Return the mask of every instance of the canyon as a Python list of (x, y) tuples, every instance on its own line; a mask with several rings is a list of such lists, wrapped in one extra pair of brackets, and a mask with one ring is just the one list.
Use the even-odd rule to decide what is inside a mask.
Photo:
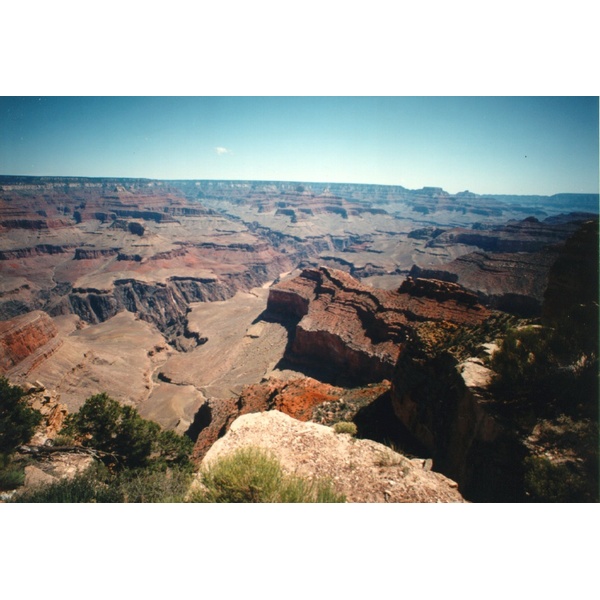
[(577, 287), (578, 276), (570, 273), (570, 265), (583, 263), (588, 274), (598, 260), (577, 242), (583, 228), (597, 226), (598, 196), (561, 194), (555, 197), (480, 196), (468, 192), (452, 195), (437, 187), (411, 191), (398, 186), (238, 181), (165, 181), (134, 179), (21, 177), (0, 176), (0, 374), (21, 385), (38, 380), (58, 395), (68, 411), (76, 411), (90, 395), (105, 392), (122, 403), (135, 406), (142, 416), (195, 439), (194, 457), (200, 461), (241, 415), (278, 410), (298, 420), (327, 424), (354, 419), (361, 437), (400, 444), (433, 460), (434, 469), (457, 482), (464, 497), (476, 500), (512, 500), (491, 480), (509, 481), (514, 465), (505, 456), (515, 454), (514, 439), (488, 388), (493, 375), (480, 355), (453, 358), (438, 350), (442, 338), (482, 328), (490, 333), (481, 343), (495, 343), (499, 334), (492, 325), (504, 314), (513, 319), (537, 319), (552, 311), (557, 297)]

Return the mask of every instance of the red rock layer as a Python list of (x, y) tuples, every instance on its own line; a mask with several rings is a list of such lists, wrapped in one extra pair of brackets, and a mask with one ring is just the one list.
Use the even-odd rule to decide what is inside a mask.
[(6, 372), (17, 365), (56, 338), (58, 331), (51, 318), (42, 311), (34, 311), (4, 322), (0, 322), (0, 372)]
[(357, 401), (367, 405), (389, 390), (389, 382), (383, 382), (379, 385), (350, 389), (333, 386), (308, 377), (303, 377), (288, 381), (273, 379), (262, 383), (245, 386), (239, 398), (209, 400), (200, 410), (197, 417), (199, 431), (193, 453), (194, 459), (201, 460), (214, 442), (225, 434), (234, 420), (241, 415), (272, 410), (277, 410), (301, 421), (311, 420), (315, 408), (323, 403), (342, 400)]
[(416, 336), (415, 325), (420, 322), (432, 321), (471, 325), (482, 322), (490, 313), (478, 303), (475, 295), (452, 283), (408, 279), (398, 291), (385, 291), (363, 285), (346, 273), (325, 267), (317, 269), (307, 269), (294, 279), (280, 283), (270, 290), (267, 311), (273, 315), (282, 315), (299, 319), (287, 357), (293, 361), (317, 364), (322, 367), (341, 371), (349, 377), (364, 382), (374, 382), (390, 377), (401, 352)]

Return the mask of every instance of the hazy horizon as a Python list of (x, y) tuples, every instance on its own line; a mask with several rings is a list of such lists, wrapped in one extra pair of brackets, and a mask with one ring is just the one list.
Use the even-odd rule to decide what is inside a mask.
[(10, 176), (135, 178), (169, 180), (267, 181), (401, 186), (410, 190), (439, 186), (452, 195), (466, 190), (481, 195), (529, 195), (550, 196), (562, 193), (598, 194), (598, 97), (384, 97), (0, 97), (0, 172)]
[(277, 179), (239, 179), (235, 178), (225, 179), (205, 179), (195, 178), (163, 179), (143, 177), (116, 176), (56, 175), (24, 175), (9, 173), (0, 173), (0, 177), (13, 178), (67, 179), (114, 180), (124, 180), (158, 182), (201, 182), (205, 183), (216, 182), (246, 183), (301, 184), (324, 186), (331, 185), (369, 186), (382, 187), (400, 187), (405, 189), (409, 192), (418, 192), (425, 189), (440, 189), (451, 196), (456, 196), (466, 193), (470, 193), (482, 198), (499, 196), (530, 197), (549, 197), (567, 195), (600, 196), (599, 192), (576, 192), (564, 191), (553, 194), (501, 194), (481, 192), (472, 190), (463, 190), (452, 193), (440, 186), (424, 186), (420, 188), (409, 188), (400, 185), (358, 182), (289, 180)]

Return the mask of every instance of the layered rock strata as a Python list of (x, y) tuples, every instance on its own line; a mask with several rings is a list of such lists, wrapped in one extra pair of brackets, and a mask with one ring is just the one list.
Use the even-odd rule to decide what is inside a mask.
[(271, 287), (266, 313), (274, 318), (291, 318), (298, 321), (286, 355), (290, 361), (309, 364), (328, 372), (329, 376), (365, 383), (378, 381), (391, 377), (395, 365), (403, 349), (416, 338), (419, 323), (431, 321), (471, 324), (483, 322), (490, 313), (478, 303), (476, 297), (454, 283), (408, 279), (397, 291), (378, 290), (361, 284), (346, 273), (325, 267), (318, 269), (306, 269), (297, 277)]
[(414, 265), (408, 276), (419, 278), (440, 280), (458, 283), (477, 295), (478, 300), (485, 306), (524, 317), (534, 317), (540, 314), (545, 290), (547, 286), (549, 271), (558, 255), (554, 249), (532, 253), (494, 253), (474, 252), (460, 257), (449, 263), (432, 268), (422, 268)]
[(435, 279), (457, 283), (477, 294), (480, 302), (491, 308), (508, 312), (527, 318), (540, 316), (551, 268), (559, 255), (561, 247), (592, 215), (572, 214), (546, 219), (543, 223), (532, 217), (485, 230), (452, 229), (436, 235), (426, 244), (430, 247), (442, 247), (459, 243), (477, 246), (484, 250), (464, 254), (447, 263), (428, 267), (413, 265), (408, 276), (428, 279)]
[(541, 221), (534, 217), (528, 217), (520, 221), (510, 221), (505, 225), (492, 227), (488, 229), (478, 229), (454, 228), (437, 235), (427, 244), (431, 247), (441, 247), (445, 245), (463, 244), (477, 247), (485, 251), (506, 253), (525, 252), (536, 252), (547, 247), (562, 243), (578, 229), (580, 223), (593, 215), (575, 215), (569, 220), (548, 219)]
[(41, 311), (35, 311), (0, 323), (0, 373), (7, 373), (27, 359), (32, 363), (42, 360), (56, 350), (61, 343), (57, 337), (58, 331), (51, 318), (45, 313)]
[(89, 324), (101, 324), (125, 309), (156, 326), (176, 350), (189, 350), (204, 340), (187, 326), (189, 303), (230, 299), (239, 290), (248, 291), (273, 279), (291, 267), (289, 258), (246, 228), (186, 198), (174, 186), (147, 180), (126, 180), (67, 178), (12, 178), (3, 178), (8, 184), (0, 187), (0, 228), (2, 235), (0, 254), (0, 320), (7, 320), (34, 310), (42, 310), (53, 316), (74, 314)]

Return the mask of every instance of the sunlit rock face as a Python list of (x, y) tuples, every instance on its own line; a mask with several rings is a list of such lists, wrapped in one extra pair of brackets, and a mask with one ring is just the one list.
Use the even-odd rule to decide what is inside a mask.
[(370, 440), (353, 438), (347, 434), (337, 434), (331, 427), (309, 422), (302, 422), (276, 410), (245, 415), (234, 420), (227, 434), (213, 445), (201, 463), (205, 466), (244, 447), (259, 447), (276, 457), (285, 471), (304, 477), (330, 480), (338, 493), (344, 494), (347, 502), (465, 502), (455, 482), (430, 469), (430, 461), (416, 458), (410, 459), (383, 445)]
[(10, 372), (17, 366), (27, 359), (41, 361), (54, 352), (61, 342), (58, 338), (58, 331), (51, 318), (45, 313), (41, 311), (33, 311), (24, 315), (0, 323), (0, 374), (6, 374)]
[(271, 287), (266, 311), (275, 317), (292, 318), (298, 321), (286, 356), (291, 361), (310, 364), (328, 370), (330, 375), (337, 373), (337, 379), (368, 383), (390, 378), (401, 352), (415, 337), (415, 326), (424, 321), (449, 322), (459, 324), (476, 324), (486, 319), (490, 312), (479, 304), (476, 297), (454, 283), (408, 279), (397, 291), (378, 290), (362, 284), (344, 272), (323, 267), (303, 271), (300, 276)]

